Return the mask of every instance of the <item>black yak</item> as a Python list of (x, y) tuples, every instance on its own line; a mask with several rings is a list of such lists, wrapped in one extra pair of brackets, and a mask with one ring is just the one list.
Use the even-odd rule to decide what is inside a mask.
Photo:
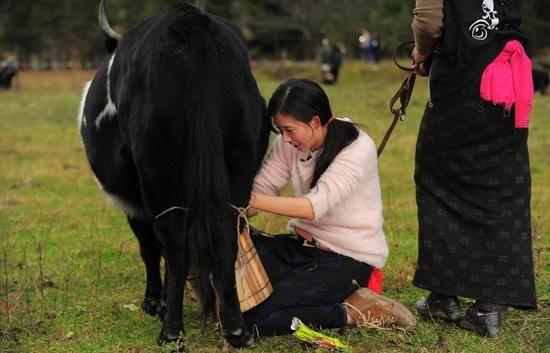
[[(100, 7), (100, 22), (110, 56), (99, 68), (93, 80), (85, 88), (80, 117), (80, 130), (87, 157), (94, 175), (106, 195), (124, 210), (131, 228), (139, 241), (140, 252), (146, 268), (147, 282), (142, 308), (148, 313), (163, 315), (163, 324), (158, 340), (159, 344), (176, 340), (183, 331), (182, 304), (185, 284), (192, 258), (199, 275), (199, 293), (205, 315), (216, 310), (216, 295), (220, 298), (220, 311), (224, 337), (235, 347), (245, 346), (251, 336), (244, 323), (237, 299), (234, 268), (237, 252), (237, 213), (233, 207), (245, 207), (248, 203), (254, 176), (266, 151), (271, 124), (266, 114), (265, 101), (261, 96), (251, 71), (245, 42), (239, 30), (225, 20), (208, 14), (188, 4), (177, 5), (138, 24), (120, 37), (107, 23), (102, 0)], [(166, 272), (163, 284), (159, 268), (161, 256), (165, 259)]]

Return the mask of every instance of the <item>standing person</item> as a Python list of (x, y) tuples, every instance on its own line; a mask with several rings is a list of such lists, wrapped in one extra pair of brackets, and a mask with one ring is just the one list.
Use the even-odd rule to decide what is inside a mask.
[(332, 45), (331, 48), (330, 55), (328, 60), (328, 64), (330, 68), (330, 80), (324, 80), (323, 83), (332, 84), (337, 84), (339, 76), (339, 71), (341, 67), (343, 60), (344, 55), (342, 51), (338, 45)]
[(12, 58), (8, 58), (4, 60), (0, 66), (0, 88), (10, 89), (12, 85), (12, 80), (17, 74), (17, 68), (13, 59)]
[(329, 84), (333, 84), (337, 83), (339, 75), (339, 71), (343, 61), (343, 54), (340, 48), (336, 45), (331, 44), (327, 38), (322, 39), (321, 58), (321, 79), (322, 83)]
[(378, 64), (380, 59), (380, 45), (381, 45), (379, 33), (375, 32), (374, 32), (370, 41), (369, 42), (369, 48), (368, 46), (371, 63)]
[(326, 83), (331, 82), (334, 78), (331, 73), (331, 68), (330, 61), (332, 53), (332, 46), (328, 38), (323, 38), (321, 42), (320, 59), (321, 64), (320, 69), (320, 78), (322, 83)]
[[(460, 327), (491, 337), (497, 335), (501, 329), (503, 314), (509, 306), (521, 309), (533, 309), (537, 307), (534, 280), (530, 210), (530, 169), (527, 145), (529, 112), (533, 94), (530, 61), (522, 48), (526, 41), (520, 29), (520, 1), (469, 0), (465, 1), (417, 0), (413, 25), (416, 45), (413, 54), (416, 72), (425, 75), (421, 63), (431, 59), (430, 96), (421, 124), (417, 142), (415, 178), (419, 226), (419, 248), (417, 269), (413, 281), (416, 286), (430, 291), (429, 296), (416, 304), (419, 315), (457, 322)], [(476, 299), (462, 318), (458, 296)]]
[[(327, 95), (317, 83), (303, 79), (288, 79), (279, 86), (269, 101), (268, 112), (280, 131), (268, 156), (255, 179), (250, 204), (250, 216), (260, 210), (289, 217), (288, 234), (266, 237), (253, 230), (252, 239), (273, 287), (271, 296), (254, 308), (243, 314), (248, 325), (257, 327), (261, 336), (291, 333), (290, 325), (293, 317), (297, 317), (307, 324), (325, 328), (335, 328), (347, 325), (382, 325), (391, 324), (407, 328), (415, 327), (415, 318), (403, 305), (363, 287), (379, 288), (380, 269), (384, 266), (389, 253), (382, 227), (382, 204), (375, 145), (369, 136), (348, 120), (334, 119)], [(292, 186), (294, 197), (279, 196), (289, 182)]]
[(370, 43), (371, 39), (371, 35), (367, 28), (362, 28), (361, 30), (361, 34), (358, 39), (361, 58), (365, 61), (369, 60), (368, 48), (369, 48)]

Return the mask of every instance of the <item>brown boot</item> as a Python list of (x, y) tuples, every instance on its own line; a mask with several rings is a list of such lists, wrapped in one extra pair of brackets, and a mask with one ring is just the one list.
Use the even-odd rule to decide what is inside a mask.
[(349, 317), (351, 317), (355, 326), (372, 326), (376, 327), (391, 326), (395, 326), (407, 329), (413, 329), (416, 325), (416, 320), (414, 316), (408, 309), (398, 302), (386, 297), (379, 295), (367, 288), (359, 288), (342, 303)]

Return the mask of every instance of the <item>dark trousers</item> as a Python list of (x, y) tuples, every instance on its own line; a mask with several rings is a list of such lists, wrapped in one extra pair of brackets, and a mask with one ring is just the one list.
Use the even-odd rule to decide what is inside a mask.
[(245, 320), (251, 329), (257, 329), (261, 336), (278, 335), (291, 333), (290, 325), (293, 317), (297, 317), (306, 324), (319, 328), (334, 328), (343, 327), (346, 323), (347, 318), (345, 310), (341, 304), (345, 298), (354, 292), (359, 286), (367, 287), (372, 269), (370, 265), (355, 260), (349, 257), (303, 245), (303, 240), (289, 235), (279, 235), (270, 237), (252, 234), (252, 239), (273, 287), (273, 292), (264, 302), (244, 313)]

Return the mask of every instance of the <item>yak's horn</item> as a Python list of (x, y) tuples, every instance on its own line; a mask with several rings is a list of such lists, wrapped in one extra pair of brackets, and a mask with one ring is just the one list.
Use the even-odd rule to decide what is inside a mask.
[(122, 36), (113, 30), (109, 24), (105, 12), (105, 4), (104, 6), (105, 1), (101, 0), (100, 4), (99, 13), (99, 21), (101, 29), (104, 35), (110, 38), (115, 39), (118, 41), (122, 38)]

